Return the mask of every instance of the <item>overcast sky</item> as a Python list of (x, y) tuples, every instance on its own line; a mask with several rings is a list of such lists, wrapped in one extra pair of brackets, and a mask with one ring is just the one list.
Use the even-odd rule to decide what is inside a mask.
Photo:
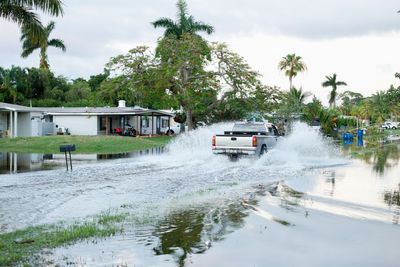
[[(395, 71), (400, 72), (400, 13), (396, 13), (400, 8), (400, 2), (395, 0), (228, 0), (187, 0), (190, 12), (197, 19), (213, 25), (216, 31), (213, 35), (205, 37), (211, 41), (219, 41), (228, 43), (232, 49), (244, 57), (254, 69), (258, 70), (263, 76), (263, 81), (268, 85), (276, 85), (286, 89), (289, 81), (277, 68), (278, 61), (288, 53), (295, 53), (302, 56), (309, 70), (294, 79), (294, 84), (314, 93), (326, 103), (328, 90), (320, 86), (326, 75), (338, 73), (338, 78), (348, 83), (347, 88), (343, 87), (339, 91), (352, 90), (368, 95), (378, 90), (385, 90), (392, 84), (400, 84), (394, 77)], [(160, 29), (154, 29), (150, 23), (160, 17), (176, 18), (176, 0), (65, 0), (65, 15), (61, 18), (51, 18), (57, 23), (52, 37), (64, 39), (67, 49), (66, 54), (54, 48), (49, 48), (49, 57), (51, 68), (59, 75), (63, 75), (69, 78), (85, 77), (102, 72), (105, 64), (110, 57), (123, 53), (136, 46), (144, 44), (153, 47), (158, 37), (164, 32)], [(0, 66), (8, 68), (12, 65), (27, 66), (39, 66), (38, 52), (25, 59), (20, 59), (21, 45), (19, 41), (20, 32), (17, 26), (0, 18)], [(43, 17), (44, 24), (48, 22), (48, 18)]]

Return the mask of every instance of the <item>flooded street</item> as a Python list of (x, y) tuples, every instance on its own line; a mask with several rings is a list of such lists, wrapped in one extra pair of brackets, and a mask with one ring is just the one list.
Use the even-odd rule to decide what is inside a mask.
[(91, 242), (85, 241), (53, 250), (41, 256), (44, 261), (59, 265), (94, 266), (321, 266), (399, 266), (397, 243), (400, 237), (399, 219), (400, 213), (400, 187), (399, 144), (395, 143), (383, 146), (379, 153), (372, 153), (358, 159), (351, 159), (349, 155), (357, 148), (334, 144), (303, 124), (296, 125), (292, 135), (282, 138), (276, 147), (258, 159), (245, 158), (235, 161), (211, 153), (210, 141), (212, 135), (230, 128), (231, 124), (220, 124), (206, 127), (177, 138), (169, 145), (164, 153), (79, 164), (69, 173), (62, 169), (0, 175), (0, 228), (3, 233), (34, 225), (82, 220), (103, 212), (127, 212), (134, 215), (135, 220), (124, 222), (124, 232), (112, 237)]

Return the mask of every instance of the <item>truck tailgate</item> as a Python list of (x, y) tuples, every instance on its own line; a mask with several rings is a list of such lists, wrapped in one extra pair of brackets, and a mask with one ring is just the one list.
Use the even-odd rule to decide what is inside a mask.
[(215, 142), (216, 148), (237, 148), (252, 147), (252, 136), (245, 136), (225, 135), (218, 135), (216, 136), (216, 140)]

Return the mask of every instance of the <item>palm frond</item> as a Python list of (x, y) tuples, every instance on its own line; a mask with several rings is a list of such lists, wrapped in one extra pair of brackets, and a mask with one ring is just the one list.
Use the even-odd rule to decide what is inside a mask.
[(0, 6), (0, 17), (4, 18), (5, 19), (16, 23), (20, 25), (20, 26), (24, 25), (28, 25), (32, 23), (36, 24), (41, 25), (41, 24), (38, 17), (36, 13), (32, 12), (31, 9), (26, 7), (13, 4), (7, 1), (5, 3), (1, 3)]
[(155, 28), (169, 28), (176, 27), (176, 26), (175, 22), (171, 19), (167, 18), (161, 18), (151, 23), (154, 27)]
[(63, 14), (63, 4), (61, 0), (8, 0), (6, 1), (14, 5), (22, 6), (27, 7), (31, 7), (35, 9), (38, 9), (47, 14), (54, 16), (62, 16)]
[(185, 0), (178, 0), (177, 4), (178, 12), (178, 18), (180, 18), (186, 16), (188, 12), (187, 4)]
[(200, 31), (206, 32), (206, 33), (210, 35), (211, 34), (214, 32), (214, 27), (210, 25), (206, 24), (202, 22), (193, 22), (192, 27), (195, 32)]
[(48, 35), (53, 31), (55, 27), (55, 23), (54, 21), (50, 21), (45, 28), (46, 34)]
[(31, 46), (29, 47), (25, 47), (22, 52), (21, 55), (21, 57), (25, 58), (29, 56), (31, 54), (37, 49), (40, 47), (35, 46)]
[(328, 87), (331, 86), (331, 81), (329, 80), (322, 83), (323, 88), (324, 87)]
[(340, 81), (336, 82), (337, 87), (338, 86), (343, 85), (343, 86), (347, 86), (347, 83), (343, 81)]
[(48, 46), (50, 46), (54, 47), (59, 48), (64, 52), (66, 51), (66, 47), (64, 43), (61, 39), (52, 39), (48, 42)]

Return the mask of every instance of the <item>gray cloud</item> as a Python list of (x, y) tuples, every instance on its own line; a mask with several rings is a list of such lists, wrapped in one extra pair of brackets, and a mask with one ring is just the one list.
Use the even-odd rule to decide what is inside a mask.
[[(293, 36), (315, 40), (344, 37), (386, 32), (400, 29), (400, 14), (395, 13), (400, 7), (398, 0), (279, 0), (213, 0), (188, 0), (190, 11), (196, 18), (212, 25), (216, 28), (216, 33), (209, 39), (222, 41), (236, 35), (251, 36), (258, 33), (273, 35)], [(155, 30), (149, 23), (160, 17), (176, 17), (176, 0), (153, 0), (143, 1), (113, 0), (70, 0), (66, 2), (65, 17), (53, 19), (57, 22), (53, 36), (64, 40), (67, 46), (67, 54), (63, 54), (57, 50), (49, 50), (50, 62), (55, 71), (71, 77), (86, 76), (101, 71), (109, 58), (121, 52), (119, 44), (124, 44), (131, 47), (140, 44), (153, 44), (162, 33), (161, 29)], [(19, 31), (16, 26), (0, 19), (0, 66), (20, 65), (37, 66), (37, 56), (32, 56), (27, 59), (20, 59)], [(49, 17), (42, 20), (48, 21)]]

